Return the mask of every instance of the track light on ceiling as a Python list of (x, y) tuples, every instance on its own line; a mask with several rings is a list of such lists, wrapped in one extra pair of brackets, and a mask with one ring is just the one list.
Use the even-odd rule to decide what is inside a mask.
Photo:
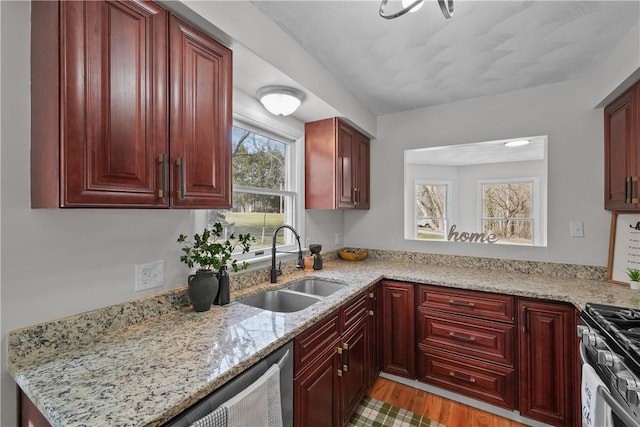
[(274, 115), (285, 116), (289, 115), (295, 112), (305, 98), (305, 94), (301, 91), (297, 89), (285, 86), (267, 86), (260, 89), (256, 92), (257, 98), (268, 111)]
[[(380, 16), (386, 19), (393, 19), (401, 16), (409, 12), (414, 12), (421, 8), (425, 0), (402, 0), (402, 9), (394, 13), (387, 13), (385, 9), (389, 0), (382, 0), (379, 11)], [(443, 14), (446, 19), (452, 18), (454, 9), (453, 0), (438, 0), (438, 3)]]

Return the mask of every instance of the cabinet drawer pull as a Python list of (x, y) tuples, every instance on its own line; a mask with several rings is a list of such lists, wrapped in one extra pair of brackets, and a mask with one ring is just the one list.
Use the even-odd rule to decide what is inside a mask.
[(343, 367), (343, 372), (348, 372), (348, 365), (344, 364)]
[(369, 310), (369, 314), (370, 316), (374, 316), (374, 311), (373, 310)]
[(447, 335), (451, 338), (466, 342), (470, 342), (471, 343), (476, 341), (477, 340), (473, 337), (469, 337), (461, 335), (459, 335), (453, 332), (451, 332)]
[(473, 303), (461, 301), (451, 300), (448, 301), (449, 305), (466, 307), (469, 308), (475, 308), (475, 304)]
[(468, 378), (457, 375), (453, 372), (451, 371), (450, 370), (449, 375), (451, 378), (463, 381), (470, 383), (474, 383), (476, 382), (475, 378), (470, 377)]
[(343, 375), (343, 374), (342, 370), (338, 369), (337, 372), (338, 377), (342, 377)]
[(161, 168), (161, 181), (160, 188), (157, 193), (159, 198), (163, 198), (167, 196), (167, 156), (164, 152), (158, 156), (158, 162)]
[(527, 333), (528, 331), (528, 324), (527, 307), (525, 304), (522, 308), (522, 329), (524, 333)]
[(343, 349), (340, 347), (335, 348), (337, 349), (337, 353), (341, 355), (343, 354)]

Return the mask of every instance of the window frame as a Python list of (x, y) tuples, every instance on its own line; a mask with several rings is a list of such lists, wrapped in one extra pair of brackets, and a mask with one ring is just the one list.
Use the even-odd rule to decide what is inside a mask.
[(478, 230), (483, 230), (483, 221), (487, 219), (501, 219), (495, 218), (484, 217), (484, 208), (483, 185), (488, 184), (511, 184), (532, 183), (531, 215), (530, 219), (532, 223), (532, 243), (503, 242), (499, 240), (494, 244), (504, 244), (535, 247), (542, 245), (542, 238), (541, 234), (544, 227), (542, 223), (543, 219), (543, 215), (540, 210), (541, 206), (540, 201), (541, 194), (540, 193), (539, 177), (505, 177), (507, 178), (484, 179), (477, 180), (477, 197), (478, 205), (477, 224)]
[[(453, 209), (453, 182), (448, 180), (414, 179), (413, 188), (413, 196), (412, 201), (413, 205), (412, 230), (413, 239), (421, 241), (446, 241), (446, 235)], [(418, 222), (417, 193), (417, 185), (444, 185), (446, 188), (445, 213), (444, 222), (445, 220), (445, 234), (443, 239), (423, 239), (418, 237)]]
[[(293, 226), (300, 236), (301, 244), (304, 250), (304, 223), (301, 202), (303, 198), (300, 193), (302, 186), (300, 181), (301, 177), (300, 156), (305, 154), (299, 148), (301, 138), (295, 138), (266, 125), (234, 115), (233, 128), (239, 128), (285, 144), (285, 186), (284, 190), (278, 190), (259, 187), (239, 185), (232, 185), (232, 201), (234, 193), (243, 193), (273, 196), (283, 196), (289, 198), (291, 207), (289, 211), (285, 211), (283, 223)], [(269, 247), (256, 249), (252, 248), (248, 253), (244, 254), (237, 252), (233, 253), (233, 258), (251, 264), (271, 259), (271, 235), (267, 240)], [(283, 230), (278, 233), (286, 233), (288, 241), (283, 245), (277, 245), (277, 257), (286, 256), (287, 252), (297, 252), (298, 246), (293, 233)], [(224, 210), (208, 210), (208, 219), (215, 212)], [(209, 224), (209, 220), (207, 219), (205, 224)]]

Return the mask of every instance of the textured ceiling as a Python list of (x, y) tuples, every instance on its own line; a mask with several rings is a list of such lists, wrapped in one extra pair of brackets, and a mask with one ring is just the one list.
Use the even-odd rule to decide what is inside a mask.
[[(256, 1), (255, 5), (291, 35), (339, 79), (375, 114), (384, 114), (553, 83), (587, 76), (595, 71), (622, 39), (640, 20), (640, 1), (462, 1), (454, 0), (454, 17), (448, 20), (444, 18), (435, 0), (428, 0), (421, 10), (392, 20), (384, 20), (378, 16), (379, 1)], [(399, 7), (399, 2), (390, 0), (387, 11)]]

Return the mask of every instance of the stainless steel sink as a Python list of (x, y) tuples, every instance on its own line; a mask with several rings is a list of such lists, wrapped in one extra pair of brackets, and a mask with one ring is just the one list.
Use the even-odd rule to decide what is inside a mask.
[(324, 297), (328, 296), (344, 288), (344, 284), (334, 282), (316, 278), (310, 278), (298, 281), (286, 287), (287, 289), (308, 294), (316, 295)]
[(321, 300), (321, 297), (290, 292), (283, 290), (276, 291), (264, 291), (237, 301), (239, 303), (274, 312), (294, 312), (302, 310)]

